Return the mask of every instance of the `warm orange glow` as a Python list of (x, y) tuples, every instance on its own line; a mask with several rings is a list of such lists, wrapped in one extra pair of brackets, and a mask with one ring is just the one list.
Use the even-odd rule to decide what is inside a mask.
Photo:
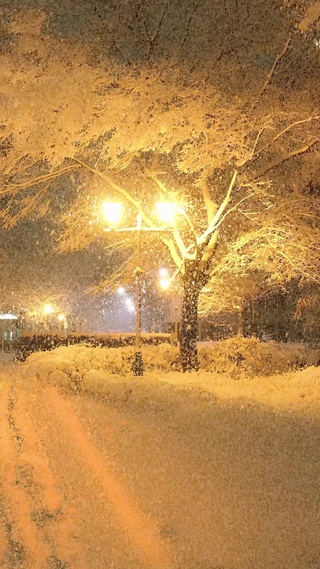
[(167, 290), (170, 286), (170, 279), (168, 278), (161, 278), (160, 281), (160, 286), (162, 290)]
[(107, 202), (107, 201), (102, 203), (102, 208), (103, 214), (105, 218), (110, 225), (116, 225), (119, 221), (121, 217), (122, 209), (122, 204), (118, 202)]
[(58, 320), (61, 321), (65, 320), (65, 315), (63, 314), (59, 314), (58, 316)]
[(174, 222), (176, 210), (176, 205), (175, 203), (167, 202), (158, 202), (156, 205), (157, 213), (160, 219), (164, 222), (169, 224), (170, 225), (174, 225)]
[(159, 274), (161, 278), (167, 278), (168, 276), (168, 270), (166, 268), (162, 268), (159, 270)]
[(43, 308), (44, 315), (45, 314), (51, 314), (53, 312), (53, 308), (51, 304), (45, 304)]

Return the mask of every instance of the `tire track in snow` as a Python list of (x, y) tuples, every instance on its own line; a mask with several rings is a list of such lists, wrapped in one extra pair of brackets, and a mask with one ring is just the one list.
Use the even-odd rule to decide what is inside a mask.
[(79, 459), (87, 465), (97, 479), (106, 499), (112, 506), (123, 529), (130, 539), (138, 555), (148, 563), (149, 567), (156, 569), (169, 569), (173, 564), (166, 543), (160, 536), (156, 524), (135, 505), (126, 491), (116, 479), (110, 467), (102, 453), (95, 447), (76, 413), (72, 404), (61, 396), (56, 388), (50, 387), (46, 389), (50, 397), (50, 403), (57, 416), (59, 424), (64, 424), (73, 443), (77, 447)]
[(50, 562), (51, 566), (59, 568), (73, 566), (78, 556), (74, 546), (72, 554), (68, 554), (71, 537), (76, 531), (76, 521), (79, 517), (73, 507), (69, 506), (63, 494), (59, 489), (59, 482), (55, 477), (52, 471), (46, 449), (41, 436), (38, 431), (37, 426), (36, 413), (32, 411), (32, 399), (40, 397), (44, 404), (43, 398), (37, 388), (37, 395), (30, 394), (20, 385), (19, 394), (15, 407), (15, 422), (23, 436), (23, 450), (21, 454), (33, 469), (35, 482), (38, 489), (38, 494), (33, 515), (36, 524), (41, 527), (51, 548)]
[(1, 483), (3, 495), (2, 504), (2, 517), (5, 521), (7, 549), (5, 555), (8, 569), (19, 568), (30, 566), (34, 569), (44, 569), (48, 566), (47, 561), (50, 555), (50, 550), (32, 519), (33, 504), (30, 492), (28, 474), (20, 460), (20, 454), (22, 446), (22, 440), (13, 418), (14, 404), (14, 392), (8, 386), (2, 393), (0, 400), (0, 453), (2, 465), (1, 474)]

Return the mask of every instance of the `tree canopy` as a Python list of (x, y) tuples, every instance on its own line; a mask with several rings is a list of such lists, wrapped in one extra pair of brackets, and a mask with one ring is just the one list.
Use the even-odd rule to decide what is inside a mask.
[(275, 0), (244, 1), (178, 0), (83, 2), (80, 8), (67, 1), (55, 6), (47, 2), (15, 3), (3, 10), (1, 20), (2, 50), (0, 54), (2, 119), (1, 130), (2, 171), (2, 219), (9, 226), (35, 208), (40, 216), (50, 211), (50, 201), (62, 198), (53, 181), (65, 172), (65, 185), (78, 184), (78, 190), (74, 205), (63, 219), (66, 224), (64, 249), (83, 247), (97, 237), (98, 225), (88, 223), (97, 215), (98, 201), (107, 195), (123, 195), (132, 215), (138, 203), (143, 205), (146, 224), (155, 224), (151, 210), (159, 196), (176, 200), (180, 207), (179, 228), (174, 235), (162, 238), (180, 272), (184, 272), (185, 260), (201, 251), (201, 263), (213, 282), (224, 275), (262, 274), (270, 282), (295, 277), (317, 279), (319, 262), (319, 130), (320, 114), (319, 63), (320, 51), (316, 39), (317, 3), (279, 2)]

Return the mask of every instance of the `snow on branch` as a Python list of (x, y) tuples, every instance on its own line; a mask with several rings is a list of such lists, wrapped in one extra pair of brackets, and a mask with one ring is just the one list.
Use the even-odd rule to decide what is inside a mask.
[(238, 172), (239, 171), (235, 170), (230, 184), (226, 195), (208, 227), (203, 233), (197, 240), (198, 246), (201, 246), (205, 244), (209, 236), (214, 232), (219, 221), (230, 201), (232, 191), (236, 182)]

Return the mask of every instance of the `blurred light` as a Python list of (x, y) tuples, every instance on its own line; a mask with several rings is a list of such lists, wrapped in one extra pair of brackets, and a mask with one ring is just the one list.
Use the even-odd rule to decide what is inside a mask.
[(164, 278), (168, 277), (168, 273), (169, 274), (167, 269), (165, 268), (161, 268), (159, 271), (159, 273), (160, 277)]
[(49, 314), (53, 312), (53, 308), (51, 304), (45, 304), (43, 308), (44, 315), (45, 314)]
[(162, 221), (171, 225), (174, 225), (174, 221), (176, 210), (176, 204), (171, 202), (157, 202), (156, 206), (157, 212), (158, 215), (161, 220)]
[(63, 321), (65, 319), (65, 315), (64, 314), (60, 314), (59, 313), (58, 318), (59, 321)]
[(118, 202), (103, 202), (102, 205), (103, 215), (110, 225), (114, 225), (118, 223), (120, 219), (122, 210), (122, 204)]
[(8, 314), (10, 313), (6, 314), (0, 314), (0, 320), (17, 320), (18, 318), (18, 317), (12, 314)]
[(119, 295), (123, 295), (125, 292), (125, 291), (124, 287), (120, 286), (119, 288), (118, 286), (117, 292)]
[(170, 286), (170, 279), (168, 278), (163, 278), (161, 279), (160, 280), (160, 286), (162, 289), (163, 290), (167, 290)]
[(130, 298), (126, 298), (125, 301), (127, 308), (129, 312), (133, 312), (135, 311), (135, 307), (133, 302)]

